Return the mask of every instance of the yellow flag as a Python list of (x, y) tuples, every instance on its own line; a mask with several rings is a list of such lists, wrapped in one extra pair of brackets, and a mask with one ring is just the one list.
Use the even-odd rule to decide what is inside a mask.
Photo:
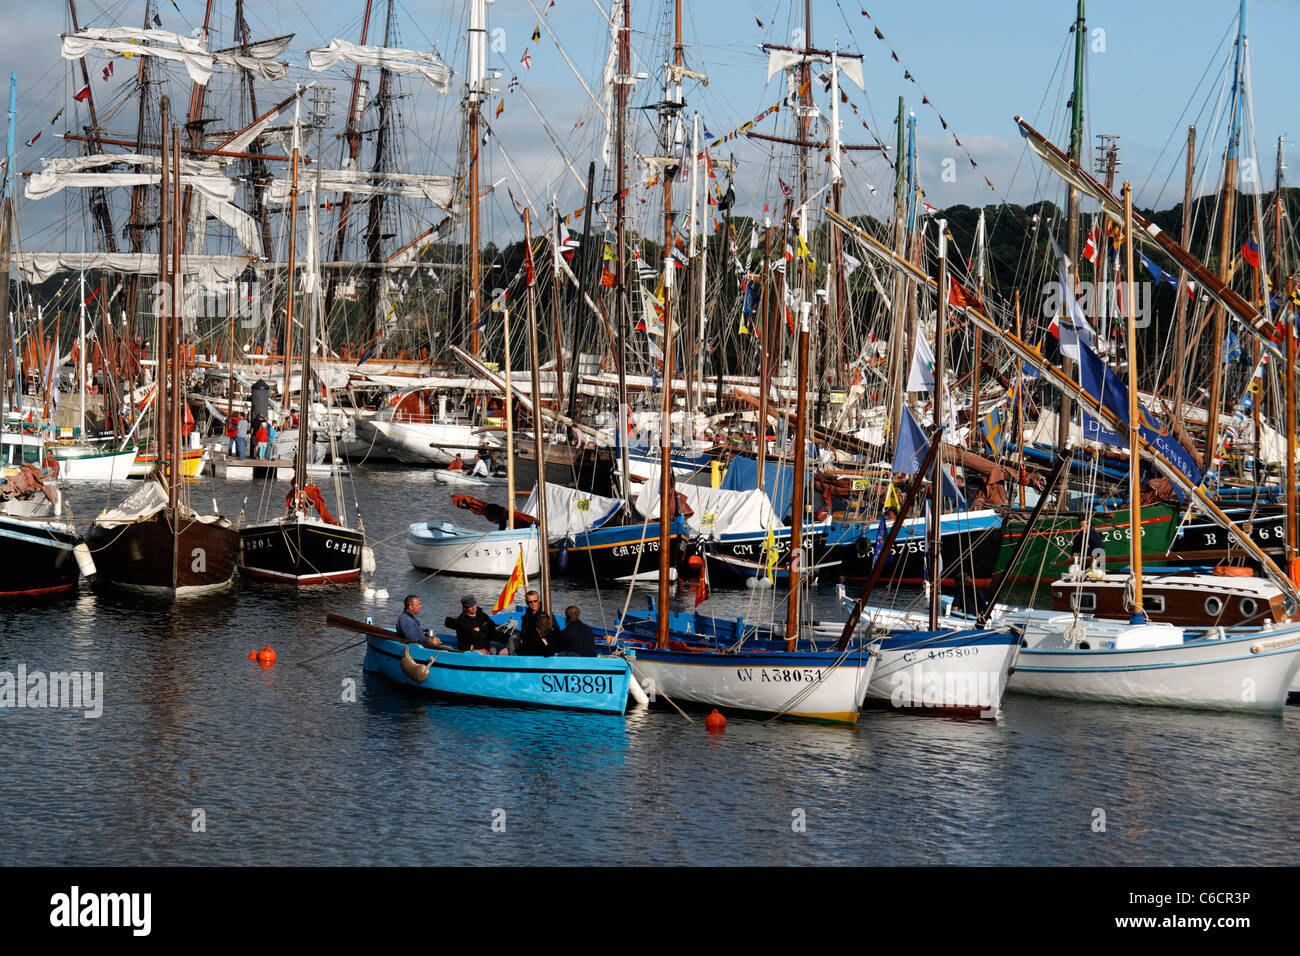
[(492, 614), (500, 613), (510, 606), (517, 592), (525, 583), (524, 558), (524, 550), (521, 542), (520, 552), (513, 570), (504, 588), (500, 594), (493, 608)]
[(896, 510), (902, 508), (900, 503), (895, 485), (891, 481), (884, 502), (884, 509), (892, 508)]
[(764, 549), (766, 554), (766, 576), (769, 581), (774, 583), (775, 573), (775, 567), (777, 563), (779, 555), (775, 542), (773, 527), (769, 525), (766, 538), (764, 545)]

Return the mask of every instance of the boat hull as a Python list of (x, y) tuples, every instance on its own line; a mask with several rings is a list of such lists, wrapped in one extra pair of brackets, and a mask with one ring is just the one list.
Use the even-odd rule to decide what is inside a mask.
[(507, 577), (512, 573), (521, 552), (524, 556), (525, 575), (536, 576), (540, 570), (538, 533), (532, 527), (501, 531), (479, 532), (453, 526), (449, 523), (418, 522), (409, 526), (406, 537), (406, 550), (413, 567), (420, 570), (480, 577)]
[(1095, 647), (1026, 647), (1021, 649), (1007, 689), (1015, 693), (1083, 700), (1278, 714), (1286, 703), (1289, 687), (1300, 667), (1300, 626), (1246, 635), (1186, 641), (1169, 646), (1122, 649), (1104, 646), (1116, 639), (1094, 638)]
[(113, 481), (124, 480), (129, 477), (136, 459), (137, 451), (134, 447), (119, 451), (96, 446), (50, 444), (48, 449), (58, 463), (60, 479), (66, 481)]
[[(481, 701), (623, 714), (626, 710), (631, 674), (630, 662), (624, 657), (527, 657), (511, 655), (487, 655), (405, 644), (399, 640), (368, 635), (364, 669), (402, 685), (441, 696), (473, 699)], [(428, 678), (415, 681), (401, 665), (408, 650), (416, 665), (428, 665)]]
[[(658, 580), (659, 569), (660, 535), (659, 521), (600, 527), (576, 535), (573, 539), (551, 544), (549, 551), (552, 567), (572, 580), (586, 582), (608, 581), (623, 582)], [(686, 527), (679, 517), (670, 524), (671, 532), (669, 537), (671, 578), (676, 579), (677, 567), (686, 538)]]
[(165, 509), (148, 518), (109, 526), (93, 525), (86, 541), (95, 556), (99, 579), (117, 586), (142, 592), (182, 596), (213, 591), (229, 586), (235, 570), (239, 546), (239, 535), (224, 520), (210, 524), (188, 518), (180, 521), (173, 552), (173, 517)]
[(723, 653), (701, 649), (689, 650), (637, 648), (635, 670), (642, 684), (653, 680), (653, 689), (677, 703), (687, 702), (734, 711), (774, 715), (837, 724), (855, 724), (875, 667), (877, 658), (863, 651), (852, 651), (847, 655), (816, 652), (793, 652)]
[(80, 570), (73, 550), (78, 540), (74, 532), (48, 520), (25, 519), (4, 515), (0, 517), (0, 564), (5, 570), (0, 586), (0, 596), (39, 595), (69, 590), (78, 584)]
[[(1070, 513), (1042, 519), (1030, 533), (1030, 539), (1010, 575), (1012, 581), (1053, 581), (1063, 576), (1073, 562), (1074, 543), (1082, 525), (1082, 515)], [(1175, 534), (1179, 512), (1165, 504), (1141, 509), (1141, 541), (1144, 564), (1164, 564)], [(1108, 518), (1094, 517), (1093, 526), (1102, 538), (1108, 565), (1125, 566), (1129, 563), (1130, 539), (1129, 511), (1121, 508)], [(1027, 516), (1012, 511), (1006, 518), (995, 573), (1003, 573), (1010, 564), (1014, 550), (1025, 531)]]
[(363, 532), (315, 520), (287, 517), (280, 520), (244, 526), (239, 529), (241, 572), (262, 580), (301, 586), (357, 581), (360, 577), (364, 536)]

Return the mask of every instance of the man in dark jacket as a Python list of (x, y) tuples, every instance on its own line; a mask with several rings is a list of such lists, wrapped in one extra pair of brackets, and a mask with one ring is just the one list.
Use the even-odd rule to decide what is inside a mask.
[(521, 622), (520, 641), (516, 653), (521, 656), (552, 656), (556, 650), (556, 629), (552, 620), (547, 623), (539, 592), (530, 589), (525, 596), (526, 610)]
[(577, 606), (569, 606), (565, 611), (566, 625), (560, 636), (560, 648), (557, 653), (563, 656), (597, 657), (595, 637), (590, 627), (580, 620), (580, 612)]
[(463, 652), (471, 651), (487, 654), (493, 653), (491, 646), (493, 640), (502, 641), (502, 636), (489, 616), (478, 607), (476, 600), (471, 594), (461, 598), (463, 613), (455, 619), (447, 618), (447, 625), (455, 630), (458, 640), (458, 649)]

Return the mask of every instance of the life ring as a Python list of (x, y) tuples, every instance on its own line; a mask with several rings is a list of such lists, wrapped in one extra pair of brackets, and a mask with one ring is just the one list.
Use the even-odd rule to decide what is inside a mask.
[(1221, 566), (1213, 569), (1213, 574), (1217, 576), (1234, 577), (1254, 577), (1253, 571), (1249, 568), (1237, 566)]

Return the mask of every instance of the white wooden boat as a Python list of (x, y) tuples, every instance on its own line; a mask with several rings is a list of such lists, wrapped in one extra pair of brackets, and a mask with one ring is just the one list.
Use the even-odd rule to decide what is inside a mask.
[(434, 476), (437, 481), (454, 489), (466, 491), (503, 487), (507, 486), (507, 478), (503, 476), (473, 476), (468, 471), (460, 470), (448, 470), (444, 468), (434, 472)]
[(444, 465), (449, 463), (457, 453), (472, 460), (474, 454), (484, 446), (498, 451), (502, 445), (480, 427), (465, 423), (447, 422), (415, 422), (376, 419), (367, 420), (357, 419), (355, 424), (358, 441), (370, 447), (375, 457), (390, 457), (407, 464), (428, 465)]
[(97, 444), (51, 442), (45, 447), (59, 465), (59, 478), (65, 481), (118, 481), (130, 477), (138, 449), (133, 445), (120, 450), (109, 445)]
[(418, 522), (409, 526), (406, 537), (407, 554), (416, 569), (470, 576), (506, 578), (511, 574), (521, 551), (524, 557), (524, 568), (526, 576), (539, 573), (539, 536), (535, 526), (510, 530), (481, 532), (454, 526), (448, 522)]
[(1049, 633), (1020, 650), (1009, 685), (1011, 692), (1075, 699), (1278, 714), (1285, 705), (1290, 686), (1300, 668), (1300, 624), (1243, 632), (1218, 629), (1190, 632), (1169, 624), (1124, 625), (1117, 633), (1112, 629), (1093, 633), (1072, 624), (1058, 633)]

